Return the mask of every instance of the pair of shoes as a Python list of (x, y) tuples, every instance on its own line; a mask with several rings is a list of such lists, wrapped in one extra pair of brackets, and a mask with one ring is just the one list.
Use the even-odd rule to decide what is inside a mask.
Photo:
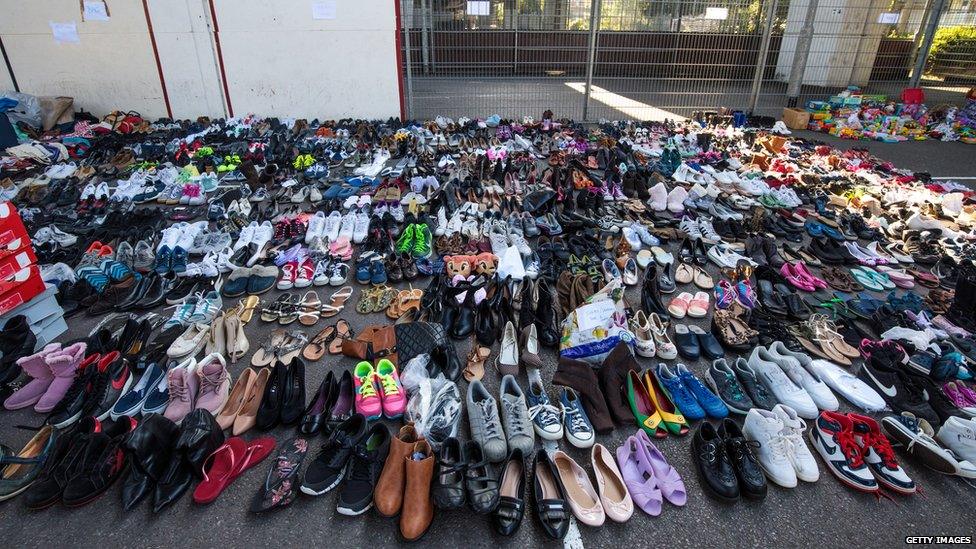
[(513, 375), (505, 375), (502, 380), (500, 390), (502, 417), (499, 416), (498, 402), (487, 390), (481, 381), (475, 380), (469, 383), (466, 402), (472, 439), (478, 442), (488, 460), (492, 462), (499, 462), (506, 458), (509, 448), (519, 448), (525, 453), (531, 452), (534, 445), (534, 427), (529, 415), (526, 398)]
[(758, 444), (747, 440), (737, 424), (726, 417), (717, 430), (711, 423), (703, 422), (694, 435), (692, 442), (692, 456), (706, 491), (721, 501), (736, 502), (742, 494), (749, 498), (760, 499), (766, 496), (767, 486), (763, 472), (755, 456), (754, 451)]
[(627, 373), (626, 387), (628, 403), (639, 427), (652, 437), (657, 438), (665, 438), (669, 432), (673, 435), (680, 436), (687, 434), (689, 429), (686, 421), (681, 412), (660, 385), (653, 368), (648, 368), (641, 373), (631, 370)]
[(166, 376), (168, 388), (169, 402), (163, 415), (175, 423), (179, 423), (195, 409), (205, 409), (215, 416), (220, 413), (227, 401), (231, 381), (223, 355), (212, 353), (198, 362), (192, 357), (168, 370)]
[[(474, 440), (463, 443), (454, 437), (449, 437), (441, 446), (437, 455), (437, 466), (435, 479), (432, 488), (432, 495), (435, 505), (442, 510), (460, 509), (467, 503), (476, 514), (482, 515), (494, 512), (499, 503), (499, 480), (494, 477), (490, 463), (479, 444)], [(514, 452), (521, 456), (521, 452), (517, 448)]]
[(49, 344), (40, 351), (32, 355), (17, 359), (16, 364), (31, 380), (4, 401), (4, 407), (9, 410), (14, 410), (33, 406), (35, 411), (43, 413), (50, 412), (65, 395), (75, 378), (76, 373), (84, 357), (87, 345), (84, 341), (62, 348), (60, 343)]
[(687, 501), (687, 493), (684, 483), (676, 469), (670, 465), (664, 456), (651, 441), (642, 429), (626, 439), (616, 452), (617, 461), (625, 483), (635, 504), (651, 517), (661, 515), (663, 499), (667, 499), (674, 506), (683, 506)]
[(390, 419), (395, 419), (401, 417), (406, 407), (406, 401), (405, 392), (400, 382), (396, 366), (389, 360), (384, 358), (377, 361), (375, 367), (370, 361), (362, 361), (357, 364), (353, 373), (356, 394), (355, 399), (355, 408), (358, 413), (364, 415), (367, 419), (372, 420), (385, 416)]
[(758, 443), (755, 453), (759, 463), (769, 480), (785, 488), (797, 487), (798, 479), (807, 482), (816, 482), (819, 478), (819, 469), (813, 456), (803, 439), (806, 428), (806, 424), (791, 407), (778, 403), (771, 411), (755, 408), (749, 411), (742, 428), (743, 434), (747, 440)]
[(230, 298), (239, 297), (243, 295), (260, 295), (274, 288), (279, 274), (279, 269), (275, 265), (267, 266), (261, 266), (252, 267), (237, 267), (231, 273), (221, 289), (222, 295)]
[(662, 387), (684, 417), (691, 420), (703, 419), (707, 416), (716, 419), (722, 419), (729, 415), (729, 411), (725, 404), (714, 394), (682, 363), (677, 364), (673, 372), (669, 369), (668, 365), (662, 363), (657, 366), (657, 378), (660, 382)]

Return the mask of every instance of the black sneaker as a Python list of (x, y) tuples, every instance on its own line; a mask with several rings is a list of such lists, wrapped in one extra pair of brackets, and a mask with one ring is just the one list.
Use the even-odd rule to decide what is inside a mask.
[(920, 390), (926, 401), (926, 403), (934, 412), (939, 421), (933, 422), (931, 418), (924, 418), (933, 426), (938, 426), (945, 422), (950, 416), (966, 417), (962, 411), (952, 403), (936, 382), (929, 377), (919, 375), (915, 375), (909, 372), (907, 376), (915, 386)]
[(863, 364), (857, 373), (857, 377), (866, 383), (880, 395), (895, 413), (910, 412), (917, 417), (925, 419), (934, 425), (940, 423), (938, 415), (926, 401), (921, 387), (907, 373), (884, 364), (882, 359), (877, 356), (877, 351), (873, 351), (871, 357)]
[(82, 413), (89, 394), (93, 388), (93, 383), (98, 373), (98, 362), (99, 355), (94, 354), (88, 356), (79, 366), (75, 379), (63, 397), (49, 414), (45, 422), (56, 428), (64, 428), (72, 424), (82, 417)]
[(60, 502), (65, 487), (84, 457), (86, 445), (89, 436), (99, 427), (99, 423), (93, 418), (86, 418), (85, 420), (65, 431), (58, 441), (35, 481), (25, 493), (24, 501), (27, 508), (33, 510), (40, 510)]
[(136, 422), (127, 416), (122, 416), (117, 420), (101, 421), (95, 431), (88, 436), (83, 457), (73, 470), (73, 474), (66, 484), (61, 499), (65, 506), (76, 507), (87, 504), (106, 491), (123, 472), (125, 464), (125, 454), (122, 450), (121, 445), (125, 437), (135, 427)]
[(375, 486), (383, 469), (390, 447), (390, 432), (383, 423), (376, 423), (372, 427), (356, 446), (347, 466), (343, 486), (339, 494), (337, 506), (338, 513), (349, 516), (361, 515), (373, 506), (373, 494)]
[(206, 283), (201, 279), (197, 277), (187, 277), (179, 279), (177, 283), (169, 289), (165, 296), (166, 305), (174, 305), (182, 302), (186, 297), (204, 290), (203, 285)]
[(742, 386), (724, 358), (714, 361), (705, 374), (705, 381), (726, 405), (731, 412), (745, 415), (755, 405)]
[(732, 420), (727, 418), (722, 421), (717, 433), (723, 440), (723, 445), (737, 477), (740, 493), (748, 497), (758, 499), (765, 498), (767, 491), (767, 486), (764, 473), (753, 452), (753, 447), (758, 446), (757, 442), (745, 440), (739, 425)]
[(86, 400), (83, 415), (92, 416), (99, 420), (104, 420), (109, 417), (112, 408), (119, 398), (132, 385), (133, 377), (127, 363), (122, 358), (121, 354), (117, 350), (102, 356), (98, 363), (98, 372), (93, 383), (93, 388)]
[(769, 393), (763, 383), (759, 382), (756, 374), (745, 359), (740, 357), (736, 360), (733, 370), (742, 386), (755, 406), (763, 409), (770, 410), (778, 403), (773, 395)]
[(326, 443), (322, 445), (319, 453), (309, 465), (302, 480), (301, 491), (306, 494), (316, 496), (324, 494), (334, 488), (341, 482), (348, 462), (356, 447), (366, 434), (366, 418), (362, 415), (357, 413), (348, 420), (339, 425), (331, 435)]

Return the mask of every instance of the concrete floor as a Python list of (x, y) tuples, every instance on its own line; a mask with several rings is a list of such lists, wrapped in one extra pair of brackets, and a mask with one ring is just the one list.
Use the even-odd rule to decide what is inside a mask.
[[(666, 503), (661, 517), (650, 517), (639, 512), (626, 524), (609, 523), (601, 528), (579, 527), (581, 544), (596, 547), (709, 547), (752, 546), (793, 547), (801, 545), (887, 547), (903, 543), (906, 535), (972, 535), (972, 509), (976, 508), (976, 490), (964, 481), (931, 472), (899, 453), (902, 463), (923, 489), (925, 494), (888, 501), (857, 493), (843, 487), (821, 466), (821, 480), (789, 490), (771, 486), (766, 500), (726, 505), (704, 495), (691, 460), (689, 438), (670, 438), (660, 442), (659, 447), (684, 478), (689, 496), (687, 505), (680, 509)], [(132, 546), (173, 547), (263, 546), (290, 547), (324, 544), (340, 547), (397, 546), (396, 520), (381, 518), (372, 511), (353, 519), (335, 513), (335, 492), (316, 498), (301, 497), (287, 508), (261, 516), (250, 515), (246, 509), (270, 467), (270, 458), (241, 477), (214, 503), (205, 507), (196, 506), (188, 496), (155, 516), (145, 503), (131, 513), (122, 513), (118, 484), (85, 508), (73, 510), (58, 506), (39, 512), (27, 512), (19, 498), (0, 504), (0, 530), (12, 544), (31, 547), (65, 546), (98, 548)], [(517, 536), (507, 539), (494, 535), (487, 519), (467, 511), (437, 512), (431, 530), (419, 545), (427, 547), (488, 546), (529, 547), (558, 545), (548, 541), (532, 517), (531, 509)], [(18, 451), (32, 434), (14, 426), (39, 423), (41, 416), (29, 411), (4, 412), (0, 424), (0, 441)], [(355, 364), (350, 358), (328, 356), (307, 368), (307, 392), (311, 394), (328, 371), (340, 372)], [(382, 315), (363, 316), (353, 311), (361, 287), (353, 283), (357, 290), (343, 315), (357, 331), (370, 323), (386, 322)], [(934, 160), (947, 164), (964, 162), (968, 149), (932, 148)], [(87, 333), (99, 319), (81, 316), (71, 320), (63, 341)], [(273, 329), (256, 318), (245, 330), (255, 350)], [(628, 425), (598, 439), (612, 451), (637, 428)], [(555, 367), (555, 354), (546, 350), (542, 378), (548, 382)], [(559, 443), (588, 470), (589, 455)], [(499, 376), (489, 368), (484, 380), (492, 392), (497, 392)], [(280, 441), (294, 434), (290, 428), (277, 428), (272, 434)], [(235, 378), (249, 362), (250, 354), (231, 369)], [(310, 441), (309, 461), (323, 440)], [(457, 343), (459, 357), (467, 355), (468, 342)], [(631, 303), (639, 304), (639, 295), (632, 289), (627, 293)], [(700, 361), (689, 366), (700, 374), (706, 365)], [(325, 325), (321, 323), (306, 330), (310, 337)], [(643, 367), (655, 366), (656, 361), (639, 359)], [(919, 169), (907, 158), (898, 165)], [(265, 301), (277, 298), (277, 291), (262, 296)], [(971, 162), (963, 173), (976, 175)], [(518, 376), (521, 384), (527, 383), (524, 371)], [(465, 421), (461, 436), (468, 435)], [(324, 300), (329, 291), (319, 292)]]

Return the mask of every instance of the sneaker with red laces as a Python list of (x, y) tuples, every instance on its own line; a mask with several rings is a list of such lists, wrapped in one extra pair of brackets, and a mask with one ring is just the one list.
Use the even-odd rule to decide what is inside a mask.
[(916, 485), (896, 460), (895, 454), (889, 441), (881, 431), (877, 422), (873, 418), (852, 413), (846, 415), (852, 422), (854, 438), (860, 448), (860, 453), (879, 484), (884, 487), (901, 494), (912, 494), (916, 492)]
[(298, 272), (298, 266), (297, 262), (288, 262), (283, 265), (281, 269), (281, 273), (276, 285), (277, 289), (282, 290), (290, 289), (294, 287)]
[(311, 286), (315, 273), (315, 267), (311, 259), (307, 258), (298, 265), (296, 275), (293, 284), (293, 288), (306, 288)]
[(808, 435), (814, 449), (824, 461), (828, 470), (844, 484), (858, 491), (876, 493), (879, 489), (878, 483), (865, 461), (861, 448), (855, 439), (852, 420), (845, 415), (826, 411), (822, 411)]

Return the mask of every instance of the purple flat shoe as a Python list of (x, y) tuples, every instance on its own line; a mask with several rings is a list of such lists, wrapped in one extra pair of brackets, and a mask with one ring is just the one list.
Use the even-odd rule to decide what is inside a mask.
[(683, 506), (687, 501), (687, 495), (684, 483), (676, 470), (669, 464), (665, 458), (643, 431), (638, 431), (636, 435), (639, 450), (653, 471), (662, 494), (669, 502), (677, 506)]
[(631, 436), (616, 451), (616, 457), (622, 477), (634, 503), (646, 513), (652, 516), (660, 515), (662, 508), (662, 493), (658, 486), (657, 478), (651, 464), (644, 456), (640, 443), (635, 437)]

